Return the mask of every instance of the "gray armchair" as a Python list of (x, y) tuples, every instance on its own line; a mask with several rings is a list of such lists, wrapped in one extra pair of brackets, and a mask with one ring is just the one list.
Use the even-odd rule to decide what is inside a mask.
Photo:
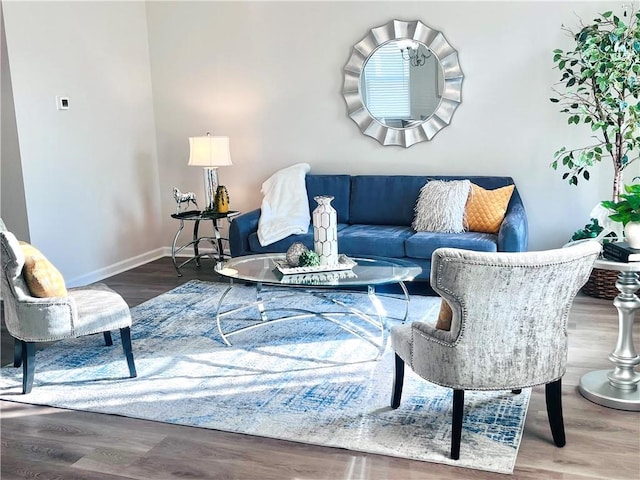
[(136, 373), (130, 335), (131, 318), (128, 306), (121, 296), (104, 285), (98, 284), (80, 288), (69, 289), (66, 297), (37, 298), (32, 296), (23, 278), (22, 272), (25, 261), (24, 255), (18, 241), (12, 233), (7, 231), (0, 231), (2, 279), (1, 286), (5, 320), (8, 331), (15, 338), (14, 367), (23, 366), (23, 393), (30, 393), (34, 380), (36, 343), (53, 341), (98, 333), (103, 333), (106, 345), (112, 345), (111, 330), (120, 329), (123, 348), (131, 377), (136, 377)]
[(602, 247), (597, 242), (589, 241), (571, 247), (540, 252), (498, 253), (479, 252), (446, 248), (437, 249), (432, 256), (431, 285), (452, 308), (451, 328), (448, 332), (423, 322), (401, 325), (391, 328), (391, 340), (395, 353), (395, 374), (391, 405), (395, 409), (400, 405), (405, 362), (426, 381), (453, 389), (453, 405), (451, 459), (459, 459), (465, 390), (510, 390), (516, 395), (522, 388), (545, 384), (547, 410), (554, 443), (560, 448), (566, 444), (561, 403), (561, 379), (565, 372), (567, 356), (567, 318), (574, 298), (588, 278)]

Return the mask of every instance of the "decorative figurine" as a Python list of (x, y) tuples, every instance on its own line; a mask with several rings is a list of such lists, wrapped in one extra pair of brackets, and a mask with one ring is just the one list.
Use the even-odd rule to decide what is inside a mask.
[(191, 201), (197, 209), (198, 207), (196, 200), (195, 193), (193, 192), (181, 193), (177, 187), (173, 187), (173, 195), (177, 205), (176, 215), (180, 213), (181, 205), (186, 202), (186, 207), (187, 209)]
[(229, 209), (229, 201), (230, 201), (229, 197), (228, 192), (225, 186), (219, 185), (217, 188), (215, 196), (215, 205), (217, 213), (228, 213)]

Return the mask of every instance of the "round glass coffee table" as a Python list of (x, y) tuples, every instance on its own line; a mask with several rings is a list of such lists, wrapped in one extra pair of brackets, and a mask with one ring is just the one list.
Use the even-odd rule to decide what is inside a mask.
[[(401, 288), (404, 295), (399, 298), (405, 302), (404, 315), (400, 320), (404, 322), (408, 316), (410, 297), (404, 282), (412, 280), (423, 270), (413, 263), (393, 258), (371, 257), (351, 258), (356, 264), (350, 269), (308, 273), (283, 274), (276, 263), (285, 261), (285, 254), (259, 254), (233, 258), (216, 268), (217, 273), (230, 280), (229, 286), (222, 295), (216, 308), (216, 321), (220, 336), (227, 345), (231, 345), (229, 338), (235, 335), (278, 322), (315, 317), (324, 319), (337, 325), (344, 330), (375, 346), (378, 350), (378, 357), (384, 350), (387, 341), (386, 312), (379, 297), (388, 295), (376, 295), (376, 286), (398, 284)], [(341, 311), (315, 311), (292, 307), (269, 309), (269, 304), (276, 301), (300, 295), (308, 295), (324, 300), (341, 307)], [(233, 288), (235, 281), (248, 282), (256, 286), (256, 298), (255, 302), (228, 310), (223, 310), (225, 299)], [(332, 292), (356, 287), (366, 287), (366, 291), (350, 290), (353, 294), (366, 294), (375, 311), (375, 316), (330, 296)], [(257, 308), (260, 314), (260, 320), (249, 325), (226, 332), (222, 323), (225, 317), (249, 308)], [(346, 321), (347, 317), (373, 328), (378, 334), (374, 339), (363, 330)], [(271, 315), (278, 311), (286, 315)]]

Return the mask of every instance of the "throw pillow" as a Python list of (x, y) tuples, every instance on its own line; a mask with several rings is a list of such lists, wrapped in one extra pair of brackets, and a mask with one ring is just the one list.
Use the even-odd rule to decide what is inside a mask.
[(506, 214), (508, 204), (514, 190), (514, 185), (510, 185), (492, 190), (487, 190), (477, 185), (472, 184), (466, 208), (466, 213), (468, 231), (497, 234)]
[(441, 305), (436, 324), (435, 328), (440, 330), (451, 331), (452, 312), (451, 308), (446, 300), (443, 298), (441, 302)]
[(465, 209), (471, 184), (470, 180), (443, 181), (433, 180), (427, 182), (421, 189), (415, 208), (415, 214), (412, 226), (414, 230), (455, 233), (462, 233), (465, 229)]
[(31, 245), (25, 242), (19, 242), (25, 258), (23, 270), (23, 276), (32, 296), (41, 298), (54, 297), (63, 297), (68, 295), (63, 276), (47, 258), (37, 249)]

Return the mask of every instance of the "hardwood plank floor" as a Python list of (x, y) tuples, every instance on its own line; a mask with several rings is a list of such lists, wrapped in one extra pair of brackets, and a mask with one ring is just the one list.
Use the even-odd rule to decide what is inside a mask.
[[(0, 477), (4, 480), (29, 478), (52, 479), (238, 479), (343, 480), (392, 479), (403, 480), (432, 479), (487, 479), (504, 477), (497, 474), (435, 464), (250, 436), (120, 417), (21, 404), (13, 402), (0, 402), (1, 434)], [(609, 301), (578, 296), (571, 313), (569, 363), (563, 382), (563, 399), (567, 445), (560, 450), (553, 445), (547, 420), (543, 387), (534, 388), (514, 475), (510, 478), (527, 480), (532, 479), (640, 479), (640, 413), (620, 411), (599, 406), (582, 398), (576, 389), (580, 376), (591, 370), (609, 368), (608, 355), (614, 347), (617, 336), (617, 312)], [(201, 269), (187, 264), (180, 279), (176, 276), (169, 258), (164, 258), (103, 281), (122, 294), (131, 307), (195, 278), (212, 281), (217, 279), (208, 262)], [(12, 342), (2, 325), (2, 365), (12, 361)], [(640, 322), (636, 322), (634, 336), (640, 350)]]

